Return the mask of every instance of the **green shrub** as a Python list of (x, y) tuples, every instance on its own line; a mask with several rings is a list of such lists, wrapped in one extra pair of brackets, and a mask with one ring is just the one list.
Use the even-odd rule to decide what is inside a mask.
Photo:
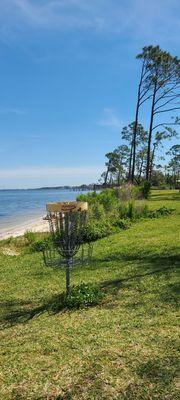
[(105, 220), (101, 221), (89, 221), (83, 231), (83, 242), (87, 243), (90, 242), (95, 241), (102, 238), (107, 236), (111, 234), (113, 230), (113, 228), (110, 222), (111, 221)]
[(54, 301), (53, 302), (50, 306), (50, 311), (57, 312), (61, 310), (66, 308), (71, 309), (76, 309), (88, 307), (100, 304), (105, 294), (104, 293), (97, 284), (87, 284), (83, 283), (77, 286), (73, 286), (71, 289), (71, 292), (68, 296), (65, 292), (60, 295), (55, 297)]
[(122, 185), (122, 186), (116, 189), (116, 194), (117, 198), (123, 202), (125, 202), (131, 199), (132, 197), (132, 185), (126, 184), (127, 185)]
[(147, 204), (143, 205), (142, 209), (141, 213), (142, 211), (142, 215), (145, 219), (146, 218), (149, 216), (149, 212), (150, 212)]
[(132, 194), (133, 194), (132, 198), (134, 199), (141, 200), (143, 199), (143, 190), (142, 186), (133, 186), (133, 190)]
[(128, 203), (126, 202), (121, 202), (118, 207), (119, 218), (120, 217), (122, 219), (127, 218), (128, 208)]
[(103, 205), (106, 212), (110, 211), (114, 208), (115, 208), (118, 203), (118, 198), (117, 200), (116, 194), (114, 189), (106, 189), (99, 193), (98, 197), (98, 201)]
[(136, 205), (135, 210), (135, 217), (134, 219), (148, 218), (149, 216), (149, 209), (147, 204), (139, 203), (140, 204)]
[(104, 206), (101, 204), (97, 202), (96, 202), (90, 206), (89, 213), (89, 217), (90, 219), (99, 220), (105, 219), (105, 213)]
[(125, 219), (127, 218), (131, 220), (135, 220), (137, 218), (138, 214), (137, 209), (138, 211), (138, 207), (136, 206), (135, 205), (133, 201), (128, 201), (130, 202), (121, 202), (118, 208), (119, 215), (120, 219)]
[(35, 242), (36, 240), (36, 233), (35, 233), (31, 231), (27, 231), (24, 235), (24, 236), (27, 240), (29, 244), (31, 244)]
[(91, 306), (99, 304), (103, 297), (103, 295), (102, 291), (98, 285), (94, 284), (80, 284), (82, 285), (72, 287), (70, 295), (66, 297), (66, 304), (68, 308), (78, 308)]
[[(84, 230), (83, 237), (83, 242), (88, 243), (106, 237), (115, 231), (115, 227), (122, 229), (128, 229), (133, 221), (139, 220), (142, 218), (158, 218), (169, 214), (173, 211), (165, 207), (152, 211), (149, 210), (148, 205), (140, 201), (136, 205), (134, 202), (133, 197), (142, 197), (142, 193), (145, 198), (148, 198), (150, 191), (150, 184), (146, 181), (143, 187), (139, 188), (129, 184), (117, 189), (106, 189), (99, 193), (89, 193), (85, 195), (80, 195), (78, 198), (82, 200), (90, 200), (89, 209), (89, 221)], [(131, 201), (119, 201), (120, 195), (125, 198), (129, 197)]]
[(125, 202), (129, 200), (141, 199), (143, 198), (142, 187), (138, 186), (135, 186), (131, 184), (125, 184), (120, 187), (115, 189), (116, 197), (120, 200)]
[(169, 208), (168, 208), (164, 206), (160, 208), (155, 210), (150, 211), (149, 216), (151, 218), (158, 218), (164, 216), (166, 216), (171, 214), (176, 210)]
[(131, 223), (129, 219), (124, 219), (116, 218), (113, 220), (112, 221), (113, 226), (115, 226), (121, 229), (126, 230), (126, 229), (130, 228), (131, 224)]
[(87, 202), (90, 204), (94, 203), (94, 202), (98, 197), (98, 193), (94, 191), (95, 192), (90, 192), (85, 194), (81, 194), (76, 197), (77, 202), (78, 201), (82, 201)]
[(40, 252), (46, 249), (47, 247), (45, 241), (41, 240), (39, 240), (33, 243), (32, 244), (30, 248), (31, 248), (32, 252)]
[(43, 240), (37, 240), (31, 244), (30, 248), (32, 252), (40, 252), (47, 249), (50, 249), (54, 247), (52, 239), (49, 235), (48, 237)]
[(78, 195), (77, 198), (78, 201), (86, 201), (91, 205), (96, 203), (102, 204), (104, 208), (106, 211), (110, 211), (118, 202), (118, 201), (115, 190), (113, 189), (105, 189), (98, 193), (94, 192), (85, 194)]
[(128, 219), (132, 220), (136, 219), (136, 215), (137, 215), (135, 206), (133, 202), (132, 201), (128, 203), (128, 207), (127, 218), (130, 218)]
[(149, 199), (151, 186), (150, 182), (146, 181), (145, 181), (143, 186), (142, 188), (143, 198), (145, 199)]

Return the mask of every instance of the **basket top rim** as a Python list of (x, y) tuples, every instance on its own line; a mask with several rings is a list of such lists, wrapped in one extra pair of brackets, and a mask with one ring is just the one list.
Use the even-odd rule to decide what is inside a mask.
[(49, 212), (61, 212), (65, 213), (75, 211), (87, 211), (88, 209), (88, 204), (87, 202), (75, 201), (68, 201), (66, 202), (51, 202), (46, 204), (46, 210)]

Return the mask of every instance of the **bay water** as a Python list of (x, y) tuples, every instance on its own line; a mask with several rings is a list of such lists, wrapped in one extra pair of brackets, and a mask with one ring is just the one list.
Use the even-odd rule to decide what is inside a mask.
[(46, 214), (46, 203), (56, 201), (71, 201), (75, 200), (77, 196), (80, 192), (72, 190), (59, 189), (55, 189), (51, 189), (21, 190), (0, 190), (0, 234), (9, 230), (9, 229), (18, 227), (27, 222), (35, 221), (38, 218), (43, 218)]

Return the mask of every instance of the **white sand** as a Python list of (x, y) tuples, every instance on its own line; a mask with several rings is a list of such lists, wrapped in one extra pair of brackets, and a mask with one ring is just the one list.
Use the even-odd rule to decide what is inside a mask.
[(13, 237), (21, 236), (28, 231), (37, 232), (45, 232), (49, 230), (49, 226), (48, 221), (44, 220), (42, 219), (44, 218), (38, 218), (33, 220), (25, 222), (19, 225), (11, 227), (7, 229), (0, 230), (0, 240), (6, 239), (12, 236)]

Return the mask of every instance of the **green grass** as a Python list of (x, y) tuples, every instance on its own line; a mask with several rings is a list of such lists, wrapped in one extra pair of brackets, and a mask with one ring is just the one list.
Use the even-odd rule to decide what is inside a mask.
[(8, 242), (1, 242), (0, 251), (1, 293), (1, 347), (0, 400), (66, 400), (71, 399), (80, 400), (101, 399), (134, 400), (174, 400), (178, 399), (178, 379), (177, 375), (178, 363), (178, 272), (180, 248), (180, 207), (178, 191), (154, 191), (148, 203), (152, 209), (165, 205), (177, 209), (173, 215), (155, 220), (145, 220), (135, 223), (130, 229), (101, 240), (95, 243), (93, 265), (82, 268), (75, 268), (72, 272), (72, 283), (95, 282), (101, 285), (106, 293), (102, 305), (86, 309), (60, 312), (52, 315), (48, 310), (49, 306), (54, 300), (54, 296), (63, 291), (65, 286), (65, 279), (63, 271), (46, 268), (39, 253), (31, 254), (18, 248), (19, 256), (3, 256), (3, 249), (9, 246)]

